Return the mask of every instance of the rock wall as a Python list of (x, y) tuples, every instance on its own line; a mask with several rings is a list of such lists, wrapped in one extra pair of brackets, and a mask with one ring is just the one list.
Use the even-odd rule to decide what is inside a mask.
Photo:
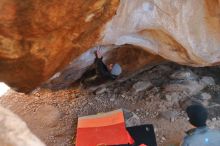
[(124, 44), (132, 44), (140, 46), (145, 50), (154, 54), (158, 54), (168, 60), (191, 66), (207, 66), (219, 64), (220, 56), (220, 1), (218, 0), (167, 0), (140, 0), (136, 1), (122, 0), (116, 14), (108, 24), (103, 34), (103, 38), (102, 43), (107, 44), (115, 44), (119, 45)]
[(0, 145), (3, 146), (45, 146), (36, 136), (32, 134), (25, 123), (17, 116), (10, 111), (0, 106), (0, 124), (1, 122), (0, 131)]
[[(220, 0), (158, 0), (140, 0), (136, 1), (128, 0), (79, 0), (65, 0), (61, 1), (57, 0), (46, 1), (42, 0), (0, 0), (0, 65), (1, 69), (0, 74), (0, 80), (5, 82), (19, 91), (28, 92), (41, 84), (57, 72), (63, 69), (71, 61), (77, 61), (77, 58), (88, 58), (81, 56), (84, 52), (97, 45), (117, 45), (132, 44), (141, 47), (143, 50), (155, 55), (159, 55), (164, 58), (178, 63), (193, 66), (209, 66), (219, 64), (220, 60)], [(82, 67), (87, 64), (82, 63)], [(89, 59), (93, 56), (87, 56)], [(135, 60), (134, 58), (129, 58)]]
[(19, 91), (27, 92), (39, 85), (68, 64), (71, 59), (77, 57), (89, 48), (94, 45), (99, 38), (99, 35), (105, 23), (115, 14), (119, 1), (119, 0), (71, 0), (52, 0), (48, 1), (42, 0), (0, 0), (0, 69), (0, 80), (3, 81), (15, 89)]

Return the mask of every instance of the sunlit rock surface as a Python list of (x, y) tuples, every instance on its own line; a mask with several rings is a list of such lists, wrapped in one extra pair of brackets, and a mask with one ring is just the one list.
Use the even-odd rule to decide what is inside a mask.
[(70, 60), (77, 57), (89, 48), (95, 45), (96, 41), (99, 39), (101, 30), (102, 30), (105, 24), (115, 14), (120, 0), (62, 0), (48, 0), (0, 0), (0, 69), (0, 80), (5, 82), (18, 91), (28, 92), (38, 86), (68, 64)]
[(36, 136), (32, 134), (30, 130), (28, 128), (25, 122), (22, 121), (18, 116), (14, 114), (10, 111), (0, 106), (0, 124), (1, 122), (0, 131), (0, 145), (3, 146), (47, 146), (41, 142)]
[[(57, 0), (48, 1), (38, 0), (1, 0), (0, 4), (0, 65), (1, 69), (0, 74), (0, 80), (21, 91), (30, 91), (51, 77), (57, 72), (67, 67), (69, 63), (74, 64), (74, 61), (78, 62), (80, 58), (84, 58), (81, 62), (80, 66), (88, 67), (91, 64), (94, 53), (86, 54), (85, 52), (97, 45), (118, 45), (131, 44), (142, 48), (143, 52), (150, 53), (154, 56), (158, 55), (168, 60), (191, 66), (208, 66), (220, 64), (220, 0), (157, 0), (110, 0), (83, 0), (79, 1), (75, 0), (65, 0), (61, 1)], [(83, 70), (80, 68), (75, 67), (76, 72), (71, 73), (76, 74), (75, 79), (79, 78)], [(132, 67), (124, 65), (124, 71), (133, 71)], [(129, 60), (135, 61), (140, 57), (133, 58), (131, 54)], [(143, 63), (148, 65), (152, 61), (147, 61)], [(121, 47), (113, 47), (112, 51), (119, 48)], [(123, 52), (119, 58), (124, 58)], [(113, 59), (114, 53), (110, 53)]]
[(220, 0), (162, 0), (140, 0), (136, 1), (122, 0), (118, 9), (117, 13), (108, 24), (103, 34), (103, 44), (115, 44), (119, 45), (127, 43), (140, 46), (145, 50), (154, 54), (158, 54), (166, 59), (182, 64), (185, 64), (191, 66), (207, 66), (217, 64), (219, 64), (220, 58)]

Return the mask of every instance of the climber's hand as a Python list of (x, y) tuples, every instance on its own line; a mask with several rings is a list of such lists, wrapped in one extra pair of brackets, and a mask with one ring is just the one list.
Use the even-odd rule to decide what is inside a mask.
[(95, 53), (97, 58), (102, 58), (102, 56), (101, 49), (99, 47), (96, 51), (96, 53)]

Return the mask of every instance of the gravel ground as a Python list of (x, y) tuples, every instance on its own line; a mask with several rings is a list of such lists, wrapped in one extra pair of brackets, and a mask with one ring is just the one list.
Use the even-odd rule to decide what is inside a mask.
[(220, 86), (217, 76), (218, 72), (218, 67), (212, 68), (192, 68), (178, 65), (171, 63), (161, 65), (158, 65), (150, 69), (144, 71), (122, 82), (117, 82), (100, 87), (92, 92), (88, 92), (88, 90), (83, 90), (79, 87), (74, 87), (57, 91), (52, 91), (48, 89), (39, 88), (28, 95), (11, 91), (0, 98), (0, 104), (5, 107), (10, 109), (21, 117), (27, 124), (30, 129), (43, 141), (49, 146), (70, 146), (74, 145), (76, 132), (77, 120), (78, 116), (83, 116), (106, 112), (122, 108), (125, 113), (126, 121), (128, 126), (143, 124), (154, 124), (158, 146), (165, 146), (178, 145), (183, 137), (185, 131), (191, 127), (187, 120), (184, 108), (188, 105), (195, 102), (202, 104), (208, 108), (210, 115), (208, 122), (209, 126), (213, 128), (220, 128)]

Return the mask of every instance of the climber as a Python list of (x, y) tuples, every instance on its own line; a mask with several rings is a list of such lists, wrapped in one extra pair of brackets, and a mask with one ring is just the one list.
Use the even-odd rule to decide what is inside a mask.
[(102, 62), (103, 57), (99, 48), (97, 51), (96, 49), (95, 56), (96, 56), (95, 61), (96, 68), (97, 74), (98, 76), (104, 79), (110, 79), (114, 80), (115, 79), (121, 74), (122, 70), (119, 64), (117, 64), (117, 63), (113, 65), (114, 64), (110, 64), (106, 66), (103, 62), (103, 60)]
[(82, 78), (80, 82), (82, 87), (85, 88), (89, 87), (90, 86), (94, 86), (99, 85), (107, 81), (115, 80), (121, 73), (122, 71), (121, 66), (118, 64), (117, 63), (113, 65), (114, 64), (105, 65), (102, 60), (103, 58), (100, 48), (100, 46), (95, 52), (95, 61), (93, 67), (92, 67), (88, 70), (82, 75)]
[(208, 113), (206, 109), (201, 105), (192, 105), (188, 107), (187, 107), (186, 111), (189, 119), (190, 124), (194, 126), (194, 128), (186, 132), (186, 135), (181, 145), (182, 146), (219, 146), (220, 144), (220, 131), (215, 129), (211, 129), (207, 127), (206, 122), (208, 117)]

